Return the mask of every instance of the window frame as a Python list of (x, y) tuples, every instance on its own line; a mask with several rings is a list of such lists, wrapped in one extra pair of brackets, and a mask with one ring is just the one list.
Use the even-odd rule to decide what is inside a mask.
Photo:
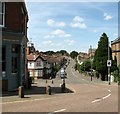
[(2, 15), (2, 24), (0, 24), (0, 27), (5, 27), (5, 2), (1, 2), (0, 3), (2, 3), (2, 12), (0, 12), (0, 15)]

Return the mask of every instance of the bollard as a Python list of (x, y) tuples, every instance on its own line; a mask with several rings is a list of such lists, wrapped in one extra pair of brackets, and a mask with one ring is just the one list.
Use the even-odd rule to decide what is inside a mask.
[(61, 86), (61, 92), (64, 93), (65, 91), (65, 84), (64, 82)]
[(51, 94), (51, 86), (47, 86), (46, 89), (46, 94), (52, 95)]
[(20, 93), (18, 93), (20, 98), (24, 98), (24, 87), (22, 86), (20, 86), (18, 92)]

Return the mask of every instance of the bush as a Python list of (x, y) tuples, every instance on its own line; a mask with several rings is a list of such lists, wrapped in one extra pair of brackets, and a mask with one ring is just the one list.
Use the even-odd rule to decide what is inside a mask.
[(118, 82), (119, 78), (119, 72), (120, 71), (116, 70), (113, 72), (114, 80), (116, 82)]

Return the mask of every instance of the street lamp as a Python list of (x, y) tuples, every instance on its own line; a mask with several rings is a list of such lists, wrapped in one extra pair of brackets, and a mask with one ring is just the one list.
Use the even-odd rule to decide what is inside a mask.
[(91, 82), (92, 80), (92, 46), (90, 44), (90, 57), (91, 69)]
[(111, 77), (110, 72), (111, 62), (110, 57), (110, 53), (109, 42), (109, 38), (108, 40), (108, 58), (107, 62), (108, 72), (108, 83), (110, 86), (110, 81)]

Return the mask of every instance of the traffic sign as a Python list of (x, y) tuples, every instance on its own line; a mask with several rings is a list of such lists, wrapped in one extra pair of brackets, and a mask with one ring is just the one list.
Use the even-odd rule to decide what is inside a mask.
[(111, 60), (107, 60), (107, 67), (111, 67), (112, 61)]

